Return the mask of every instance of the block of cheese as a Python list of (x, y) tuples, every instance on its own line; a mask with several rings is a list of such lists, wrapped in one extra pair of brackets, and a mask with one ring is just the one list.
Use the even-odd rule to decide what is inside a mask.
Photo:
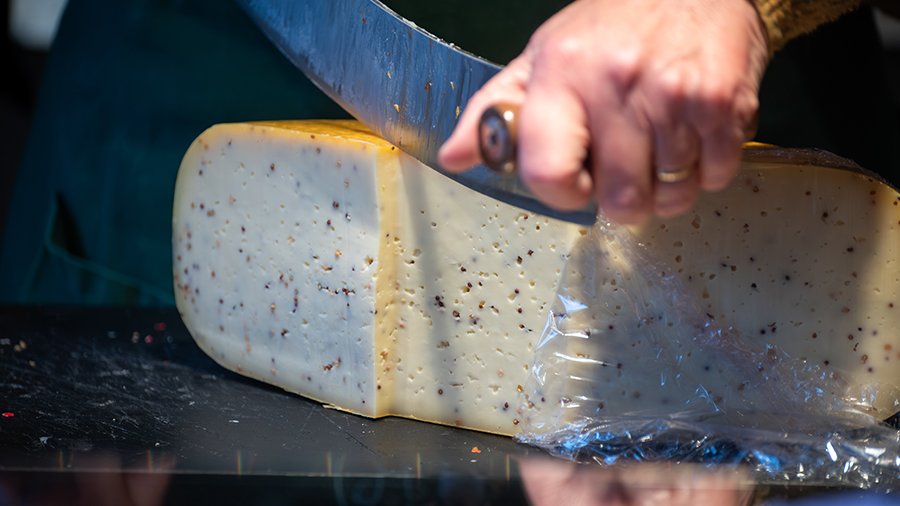
[[(635, 231), (635, 237), (652, 253), (656, 262), (671, 269), (699, 309), (749, 343), (773, 347), (790, 359), (802, 361), (805, 369), (835, 380), (824, 385), (843, 390), (834, 392), (855, 406), (884, 420), (900, 410), (900, 192), (874, 177), (855, 169), (801, 165), (796, 162), (840, 165), (844, 162), (816, 153), (792, 155), (789, 149), (749, 152), (741, 175), (727, 191), (704, 195), (701, 206), (675, 221), (655, 222)], [(723, 396), (739, 392), (742, 382), (736, 378), (713, 387)]]
[(517, 423), (517, 397), (531, 361), (530, 350), (539, 337), (567, 255), (585, 229), (532, 215), (484, 198), (438, 174), (352, 122), (217, 125), (201, 135), (186, 153), (178, 178), (174, 212), (174, 264), (178, 306), (191, 333), (206, 352), (228, 368), (352, 412), (374, 417), (395, 414), (500, 433), (512, 433)]
[[(200, 347), (227, 368), (348, 411), (372, 417), (396, 415), (503, 434), (515, 434), (521, 421), (541, 415), (540, 405), (559, 405), (572, 388), (559, 387), (557, 397), (531, 395), (533, 356), (562, 283), (572, 284), (589, 258), (595, 235), (586, 228), (531, 214), (481, 196), (426, 167), (352, 121), (272, 122), (216, 125), (199, 136), (187, 151), (178, 174), (173, 217), (174, 280), (178, 310)], [(683, 279), (686, 295), (715, 317), (790, 354), (829, 364), (849, 377), (848, 388), (877, 381), (887, 385), (900, 384), (899, 308), (900, 196), (889, 186), (854, 172), (761, 163), (746, 168), (734, 189), (705, 198), (691, 215), (634, 229), (634, 236)], [(576, 373), (596, 374), (591, 399), (608, 399), (608, 408), (627, 412), (665, 401), (652, 390), (657, 377), (627, 329), (641, 324), (625, 306), (607, 308), (587, 320), (621, 332), (621, 340), (590, 339), (590, 350), (569, 345), (571, 381)], [(735, 368), (708, 366), (716, 360), (716, 347), (698, 348), (683, 375), (718, 385), (738, 385), (743, 381)], [(625, 346), (641, 367), (623, 363), (607, 381), (577, 357), (621, 356)], [(628, 276), (639, 260), (623, 251), (597, 268)], [(765, 396), (736, 388), (716, 394), (764, 406)], [(897, 410), (897, 397), (876, 395), (874, 410)], [(696, 383), (686, 382), (680, 387), (685, 397), (696, 391)]]
[(677, 219), (652, 221), (642, 226), (598, 232), (571, 252), (558, 302), (554, 306), (553, 341), (541, 347), (536, 358), (548, 379), (532, 383), (541, 396), (562, 400), (562, 409), (541, 411), (542, 420), (529, 420), (531, 426), (559, 425), (586, 417), (666, 415), (685, 410), (746, 412), (804, 412), (801, 422), (823, 421), (838, 409), (854, 408), (884, 420), (900, 409), (900, 192), (859, 170), (807, 164), (812, 161), (840, 165), (848, 162), (813, 152), (759, 149), (747, 152), (740, 177), (726, 191), (704, 195), (693, 211)]

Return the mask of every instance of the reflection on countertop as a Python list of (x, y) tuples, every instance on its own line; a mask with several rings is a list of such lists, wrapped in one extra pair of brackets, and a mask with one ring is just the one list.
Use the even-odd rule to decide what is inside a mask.
[(738, 468), (715, 468), (677, 464), (636, 464), (626, 465), (578, 464), (551, 458), (539, 450), (503, 437), (396, 418), (372, 420), (338, 411), (226, 371), (196, 347), (173, 308), (141, 309), (72, 307), (0, 306), (0, 506), (72, 504), (199, 504), (480, 505), (533, 504), (632, 505), (685, 504), (698, 505), (795, 504), (900, 504), (899, 497), (795, 484), (777, 487), (757, 483)]
[(805, 506), (846, 505), (875, 506), (900, 504), (900, 496), (859, 491), (806, 487), (769, 487), (757, 484), (741, 468), (713, 469), (693, 464), (639, 463), (625, 465), (579, 464), (548, 457), (514, 457), (510, 476), (488, 478), (455, 473), (443, 473), (430, 478), (369, 476), (305, 476), (253, 474), (241, 475), (240, 454), (236, 455), (234, 474), (205, 474), (180, 471), (174, 455), (159, 451), (141, 465), (123, 465), (120, 454), (88, 452), (71, 459), (67, 469), (52, 471), (24, 471), (0, 473), (0, 505), (85, 505), (242, 504), (427, 505), (531, 504), (535, 506), (577, 505), (582, 506), (751, 506)]

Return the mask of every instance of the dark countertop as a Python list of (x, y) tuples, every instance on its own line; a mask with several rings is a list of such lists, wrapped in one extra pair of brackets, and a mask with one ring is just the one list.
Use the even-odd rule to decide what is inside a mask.
[[(510, 476), (510, 457), (536, 452), (507, 438), (396, 418), (373, 420), (323, 407), (317, 403), (233, 373), (214, 363), (195, 345), (174, 309), (115, 309), (0, 307), (0, 414), (0, 465), (0, 469), (17, 470), (91, 467), (81, 459), (95, 453), (111, 453), (121, 458), (123, 466), (140, 468), (160, 454), (175, 457), (180, 472), (270, 475), (432, 477), (449, 472), (501, 479)], [(478, 446), (480, 454), (470, 452)]]
[(271, 504), (297, 504), (297, 497), (317, 503), (368, 504), (373, 496), (400, 498), (400, 504), (424, 502), (463, 489), (468, 497), (501, 497), (513, 502), (524, 501), (513, 457), (539, 453), (508, 438), (396, 418), (373, 420), (341, 412), (233, 373), (217, 365), (195, 345), (174, 308), (163, 309), (24, 307), (0, 307), (0, 504), (73, 503), (71, 494), (47, 497), (48, 490), (85, 491), (84, 483), (103, 483), (101, 489), (116, 489), (122, 476), (143, 473), (173, 476), (167, 481), (169, 504), (207, 502), (244, 503), (268, 496)]
[[(523, 459), (541, 458), (542, 453), (508, 438), (397, 418), (373, 420), (326, 408), (317, 403), (240, 376), (217, 365), (196, 346), (173, 308), (154, 309), (0, 306), (0, 504), (73, 503), (70, 494), (55, 502), (50, 491), (116, 490), (115, 483), (149, 475), (141, 490), (160, 489), (168, 504), (203, 502), (252, 503), (266, 496), (266, 504), (505, 504), (526, 502), (518, 464)], [(788, 496), (823, 491), (805, 489), (782, 491)]]

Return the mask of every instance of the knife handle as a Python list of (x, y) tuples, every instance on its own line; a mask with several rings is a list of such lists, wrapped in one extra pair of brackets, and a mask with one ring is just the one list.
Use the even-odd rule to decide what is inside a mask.
[[(479, 147), (482, 160), (487, 167), (502, 174), (513, 174), (517, 168), (517, 125), (519, 106), (514, 104), (506, 103), (500, 103), (487, 108), (482, 114), (479, 124)], [(757, 130), (759, 117), (757, 112), (746, 127), (744, 128), (745, 141), (750, 141), (754, 138)]]
[[(513, 174), (516, 170), (516, 156), (519, 139), (518, 135), (519, 105), (504, 103), (499, 103), (487, 108), (481, 115), (481, 119), (478, 123), (478, 148), (481, 153), (481, 158), (490, 170), (503, 174)], [(744, 141), (751, 141), (756, 135), (756, 130), (759, 123), (759, 113), (756, 113), (750, 121), (744, 128)]]
[(518, 106), (513, 104), (501, 103), (487, 108), (481, 116), (479, 124), (479, 148), (482, 159), (487, 167), (502, 174), (510, 174), (516, 171)]

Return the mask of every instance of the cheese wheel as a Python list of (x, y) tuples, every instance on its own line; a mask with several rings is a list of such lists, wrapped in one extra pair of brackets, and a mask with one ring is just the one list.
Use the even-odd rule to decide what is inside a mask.
[[(216, 125), (199, 136), (186, 152), (177, 179), (173, 219), (174, 280), (178, 310), (199, 346), (224, 367), (341, 409), (371, 417), (396, 415), (501, 434), (515, 434), (523, 421), (551, 415), (541, 405), (559, 406), (569, 387), (538, 397), (533, 389), (535, 353), (561, 286), (578, 293), (577, 279), (597, 242), (592, 230), (520, 210), (477, 194), (427, 167), (352, 121), (297, 121)], [(900, 344), (896, 330), (900, 325), (900, 197), (895, 189), (859, 172), (768, 162), (746, 163), (738, 182), (725, 192), (704, 196), (695, 211), (676, 220), (656, 221), (629, 231), (645, 249), (678, 277), (686, 293), (707, 314), (790, 355), (833, 368), (849, 378), (847, 395), (861, 384), (900, 384)], [(660, 405), (652, 362), (638, 345), (623, 355), (622, 341), (594, 339), (566, 346), (572, 356), (630, 356), (643, 365), (623, 364), (612, 377), (573, 359), (568, 373), (591, 374), (591, 399), (605, 398), (609, 409), (627, 412)], [(718, 351), (698, 349), (684, 374), (718, 385), (741, 385), (741, 371), (726, 368), (706, 370)], [(625, 330), (636, 324), (633, 310), (600, 311), (603, 301), (587, 302), (590, 325)], [(615, 250), (598, 269), (640, 275), (639, 259)], [(861, 402), (873, 413), (896, 411), (897, 396), (879, 394)], [(764, 407), (766, 396), (728, 388), (718, 394)], [(697, 385), (686, 381), (680, 396), (691, 397)]]

